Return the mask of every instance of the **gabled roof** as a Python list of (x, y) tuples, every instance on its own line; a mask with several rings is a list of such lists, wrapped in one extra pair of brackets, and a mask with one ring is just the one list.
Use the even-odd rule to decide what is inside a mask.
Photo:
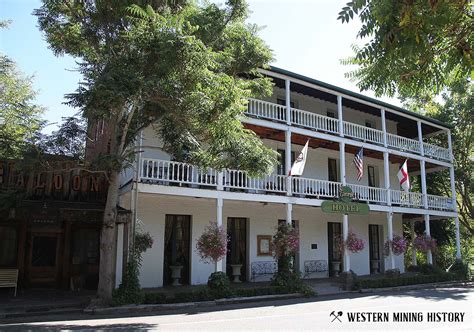
[(291, 77), (312, 84), (344, 94), (370, 103), (375, 104), (383, 108), (391, 109), (420, 119), (429, 122), (442, 126), (447, 129), (452, 129), (453, 127), (447, 124), (440, 121), (409, 110), (369, 97), (362, 94), (358, 93), (327, 83), (296, 73), (280, 68), (274, 66), (270, 66), (270, 71), (279, 74)]

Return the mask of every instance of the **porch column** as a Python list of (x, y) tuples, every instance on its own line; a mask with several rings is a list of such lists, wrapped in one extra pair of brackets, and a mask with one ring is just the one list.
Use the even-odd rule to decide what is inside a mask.
[[(410, 224), (411, 239), (412, 243), (413, 244), (415, 237), (415, 231), (414, 224), (415, 226), (415, 221), (411, 221)], [(412, 244), (412, 265), (416, 266), (417, 264), (416, 249)]]
[(286, 111), (286, 121), (287, 125), (291, 125), (291, 99), (290, 101), (291, 95), (290, 84), (290, 80), (286, 79), (288, 80), (285, 80), (285, 93)]
[(386, 150), (384, 153), (383, 151), (384, 169), (384, 185), (386, 190), (387, 196), (387, 205), (391, 206), (391, 201), (390, 182), (390, 175), (389, 158), (389, 154)]
[[(223, 211), (223, 198), (217, 198), (217, 224), (218, 226), (222, 226), (223, 224), (222, 209)], [(216, 264), (216, 271), (221, 272), (223, 271), (223, 261), (221, 258)]]
[(387, 137), (386, 122), (385, 109), (381, 109), (381, 119), (383, 135), (383, 142), (385, 147), (387, 147)]
[[(449, 167), (450, 173), (451, 195), (452, 202), (454, 211), (457, 212), (456, 187), (455, 189), (455, 187), (454, 166), (452, 164), (450, 168)], [(461, 260), (460, 239), (459, 217), (456, 214), (455, 220), (455, 224), (456, 246), (456, 259)]]
[(420, 161), (421, 175), (421, 183), (423, 208), (428, 210), (427, 188), (426, 179), (426, 172), (425, 161), (423, 160)]
[(292, 166), (291, 161), (291, 131), (288, 127), (288, 129), (285, 133), (285, 162), (286, 180), (287, 196), (291, 196), (292, 194), (292, 180), (290, 176), (289, 176), (291, 169)]
[(424, 155), (424, 148), (423, 141), (422, 126), (421, 121), (417, 121), (418, 134), (418, 138), (420, 146), (420, 153), (423, 157)]
[[(393, 241), (393, 214), (392, 212), (388, 212), (387, 215), (387, 225), (388, 239), (389, 241)], [(390, 269), (395, 269), (395, 259), (392, 250), (391, 246), (389, 246), (389, 255), (390, 265)]]
[[(429, 214), (425, 214), (424, 216), (425, 228), (425, 232), (427, 236), (431, 237), (430, 230), (430, 219)], [(429, 264), (433, 264), (432, 254), (431, 250), (428, 250), (427, 253), (427, 263)]]
[(286, 206), (286, 221), (288, 225), (292, 225), (292, 203), (287, 203)]
[(340, 168), (341, 182), (344, 187), (346, 184), (346, 178), (345, 159), (345, 144), (344, 142), (340, 142), (339, 144), (340, 164)]
[(115, 274), (115, 288), (118, 288), (122, 280), (123, 270), (124, 266), (123, 265), (124, 243), (124, 224), (120, 223), (121, 224), (117, 224), (117, 230), (116, 234), (117, 236), (116, 243), (117, 241), (116, 251)]
[[(343, 262), (343, 272), (347, 272), (351, 271), (349, 250), (344, 245)], [(343, 217), (342, 228), (343, 234), (343, 238), (344, 242), (347, 241), (349, 231), (348, 220), (348, 215), (344, 213)]]
[(338, 115), (339, 132), (339, 136), (343, 137), (344, 136), (343, 125), (343, 112), (342, 97), (341, 95), (337, 95), (337, 99)]

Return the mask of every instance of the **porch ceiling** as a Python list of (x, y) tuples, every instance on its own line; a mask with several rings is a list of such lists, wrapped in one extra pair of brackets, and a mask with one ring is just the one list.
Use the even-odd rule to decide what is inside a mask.
[[(263, 127), (251, 124), (244, 124), (245, 128), (252, 130), (262, 139), (268, 139), (285, 142), (285, 132), (283, 131), (271, 128)], [(339, 151), (339, 143), (315, 138), (310, 138), (309, 146), (314, 149), (321, 148), (337, 151)], [(292, 133), (292, 144), (304, 146), (309, 137), (300, 134)], [(376, 151), (364, 148), (364, 156), (376, 159), (383, 160), (383, 153), (379, 151)], [(420, 163), (418, 160), (408, 159), (408, 171), (413, 172), (420, 171)], [(405, 158), (397, 155), (389, 155), (389, 159), (392, 164), (402, 164), (405, 160)], [(356, 154), (359, 150), (359, 147), (346, 144), (346, 153)], [(435, 168), (440, 166), (426, 162), (426, 169)]]

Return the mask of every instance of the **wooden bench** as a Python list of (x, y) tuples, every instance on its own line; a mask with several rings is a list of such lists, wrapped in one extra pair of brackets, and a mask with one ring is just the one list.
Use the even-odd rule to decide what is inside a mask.
[(15, 288), (14, 295), (16, 298), (17, 289), (18, 273), (18, 269), (0, 269), (0, 287), (7, 288)]
[(260, 261), (258, 262), (252, 262), (251, 265), (251, 280), (254, 281), (257, 277), (262, 276), (273, 276), (278, 270), (278, 266), (276, 261)]
[(324, 272), (324, 277), (328, 276), (328, 265), (326, 260), (309, 260), (304, 262), (304, 272), (305, 270), (304, 278), (308, 278), (312, 273), (319, 273)]

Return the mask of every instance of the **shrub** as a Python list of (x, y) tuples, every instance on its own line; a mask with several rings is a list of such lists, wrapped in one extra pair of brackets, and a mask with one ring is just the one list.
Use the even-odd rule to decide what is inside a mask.
[(456, 277), (462, 280), (471, 280), (471, 272), (467, 263), (463, 262), (460, 260), (456, 260), (448, 269), (448, 271), (456, 275)]
[(421, 265), (413, 266), (413, 265), (407, 268), (407, 271), (420, 273), (426, 275), (437, 274), (441, 274), (445, 272), (444, 270), (437, 266), (435, 266), (431, 264), (419, 264)]
[(223, 272), (215, 272), (210, 275), (210, 276), (207, 284), (212, 293), (214, 294), (216, 298), (226, 297), (231, 295), (232, 293), (230, 289), (230, 281), (227, 275)]
[(371, 278), (367, 279), (361, 279), (357, 280), (357, 289), (370, 288), (375, 288), (394, 287), (408, 285), (449, 281), (455, 280), (456, 276), (455, 274), (447, 272), (443, 272), (438, 274), (432, 275), (422, 275), (422, 274), (414, 276), (401, 276), (398, 278), (379, 278), (375, 279)]
[(278, 292), (285, 293), (301, 293), (307, 296), (311, 296), (316, 295), (312, 287), (304, 283), (301, 279), (300, 274), (296, 272), (278, 271), (272, 279), (270, 284), (275, 287)]
[(162, 293), (145, 293), (143, 303), (148, 304), (159, 304), (166, 303), (167, 299), (166, 294)]
[(390, 269), (386, 271), (385, 270), (385, 275), (389, 278), (395, 278), (400, 276), (400, 270), (396, 268), (394, 269)]

